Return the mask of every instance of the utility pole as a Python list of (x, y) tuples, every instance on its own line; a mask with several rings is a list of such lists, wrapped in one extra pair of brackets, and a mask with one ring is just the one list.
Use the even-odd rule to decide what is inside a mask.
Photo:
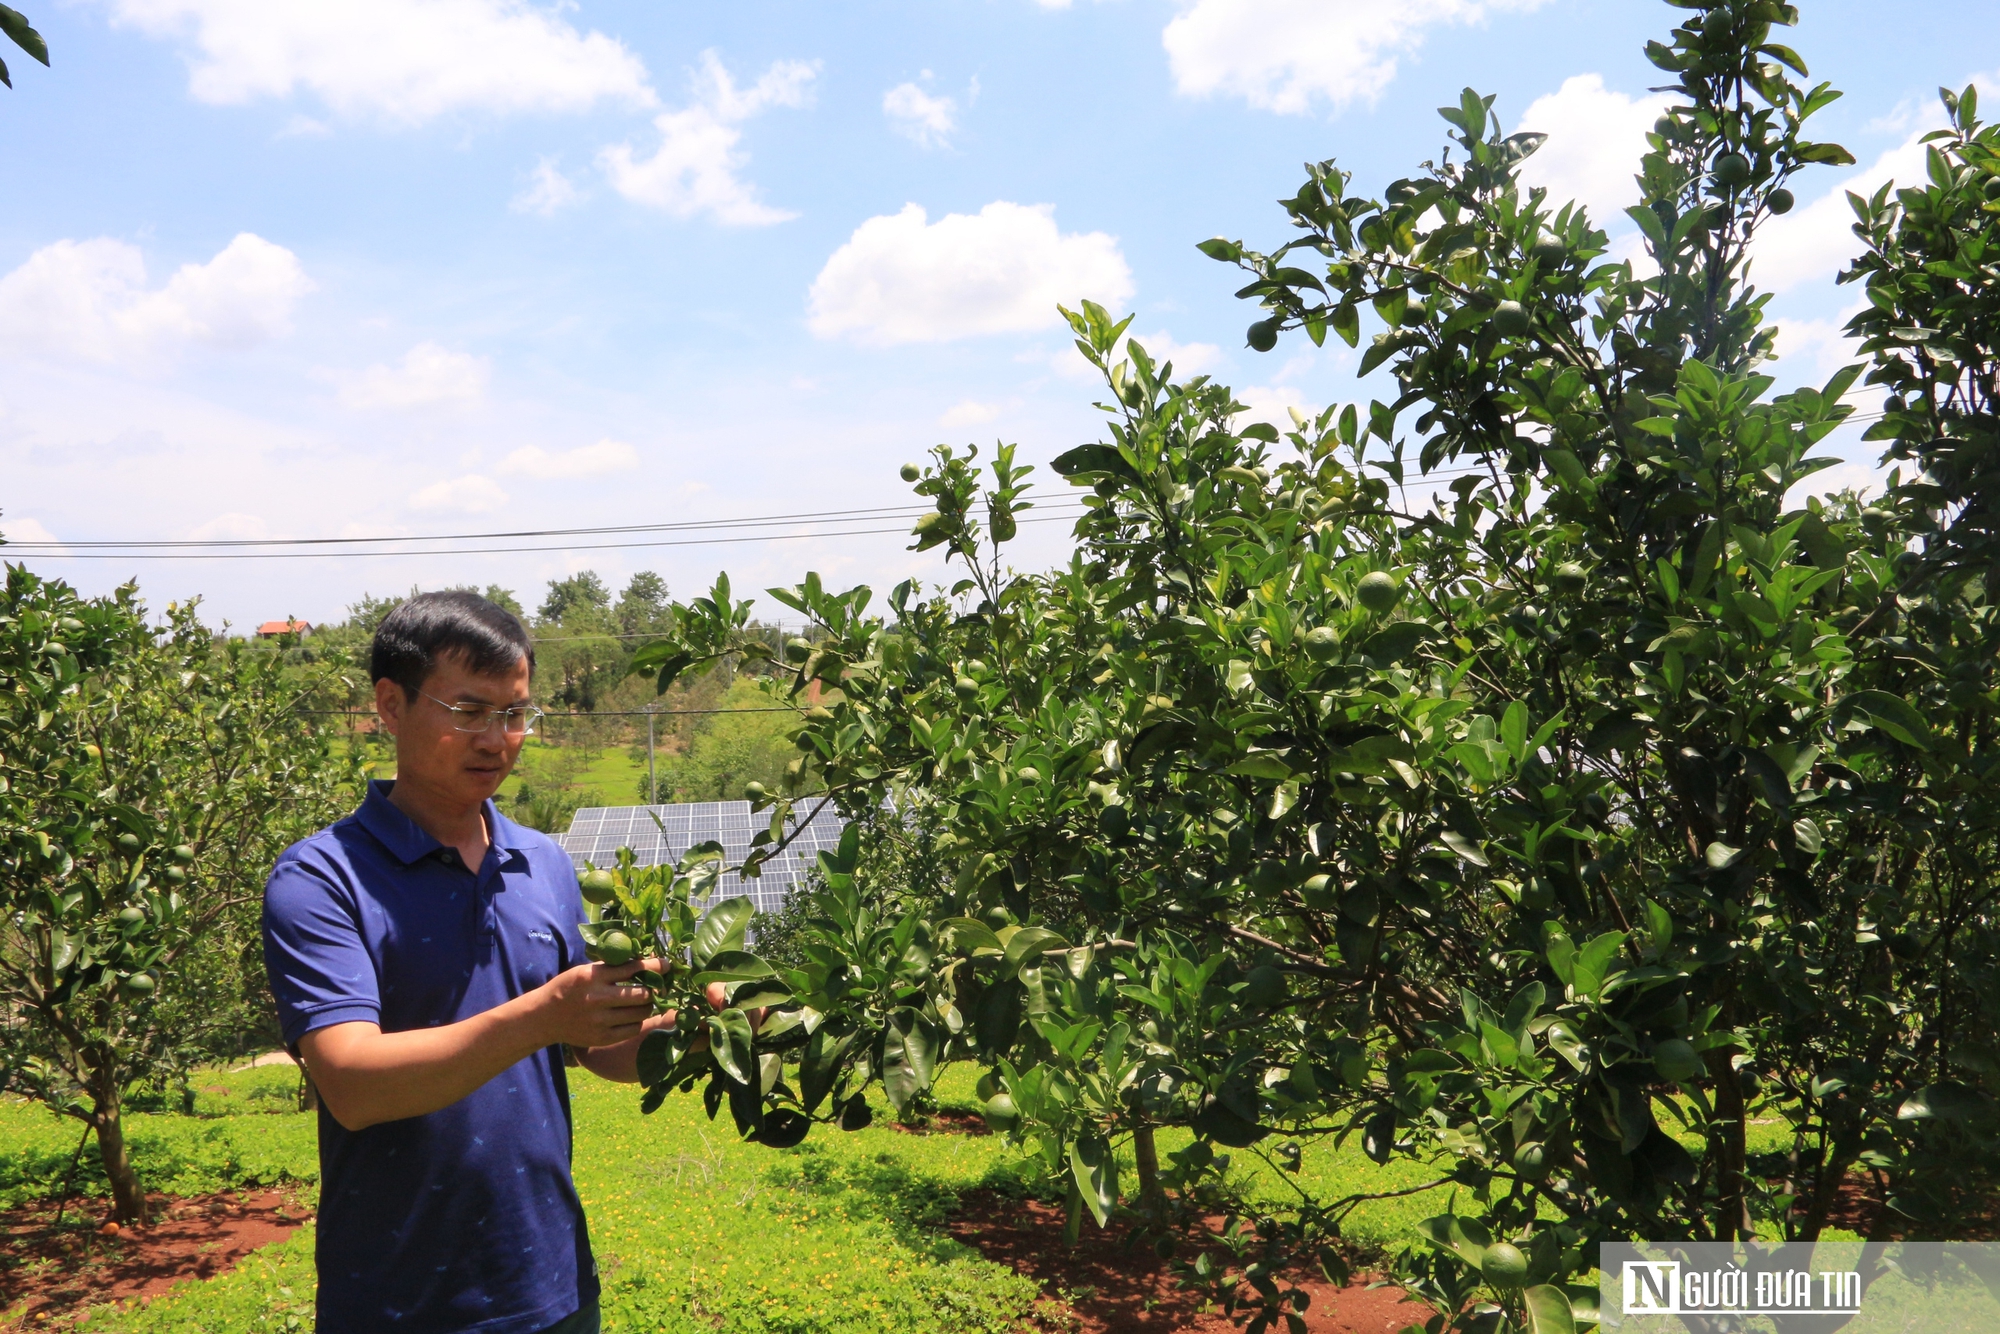
[(655, 706), (649, 706), (647, 710), (648, 722), (648, 781), (649, 805), (657, 805), (657, 790), (655, 760), (655, 727), (656, 717)]

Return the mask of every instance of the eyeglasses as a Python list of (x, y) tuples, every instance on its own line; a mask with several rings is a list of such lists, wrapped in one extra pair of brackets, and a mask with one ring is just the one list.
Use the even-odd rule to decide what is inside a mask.
[(419, 690), (423, 697), (439, 704), (454, 716), (454, 730), (474, 734), (484, 734), (490, 732), (496, 720), (500, 723), (502, 732), (510, 736), (527, 736), (533, 733), (536, 722), (544, 716), (543, 710), (532, 706), (519, 706), (503, 708), (482, 705), (452, 704)]

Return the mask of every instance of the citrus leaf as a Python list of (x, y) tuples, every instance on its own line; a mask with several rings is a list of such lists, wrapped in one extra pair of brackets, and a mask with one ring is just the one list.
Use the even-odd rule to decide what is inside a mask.
[(1569, 1297), (1564, 1289), (1550, 1284), (1541, 1284), (1526, 1289), (1522, 1294), (1529, 1334), (1574, 1334), (1575, 1324)]

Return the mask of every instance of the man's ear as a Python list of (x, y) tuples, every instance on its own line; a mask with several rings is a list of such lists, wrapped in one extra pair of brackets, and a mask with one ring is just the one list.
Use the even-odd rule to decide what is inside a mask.
[(376, 711), (383, 727), (392, 737), (399, 735), (400, 726), (409, 702), (403, 688), (391, 679), (385, 677), (374, 681)]

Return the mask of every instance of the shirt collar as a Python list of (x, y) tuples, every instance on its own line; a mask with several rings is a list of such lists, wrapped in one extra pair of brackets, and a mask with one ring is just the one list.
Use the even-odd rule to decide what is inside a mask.
[[(363, 803), (357, 815), (361, 825), (406, 867), (436, 853), (444, 846), (388, 799), (395, 780), (371, 780)], [(523, 828), (501, 814), (494, 802), (489, 799), (482, 805), (489, 835), (495, 847), (510, 855), (519, 854), (527, 845)]]

